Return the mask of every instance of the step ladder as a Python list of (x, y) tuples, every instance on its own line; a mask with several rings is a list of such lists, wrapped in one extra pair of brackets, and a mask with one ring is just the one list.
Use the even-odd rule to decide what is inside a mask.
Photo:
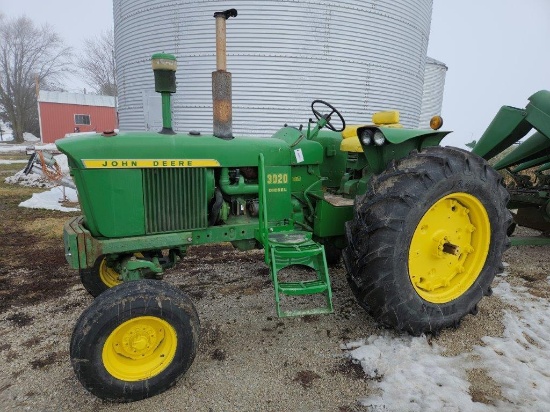
[[(295, 230), (293, 223), (289, 221), (287, 225), (281, 226), (269, 226), (267, 204), (276, 204), (287, 195), (290, 204), (290, 188), (286, 191), (274, 191), (278, 198), (268, 198), (268, 193), (264, 155), (259, 154), (259, 206), (260, 210), (259, 223), (259, 240), (263, 244), (265, 253), (265, 261), (270, 269), (270, 275), (273, 283), (277, 316), (286, 317), (333, 313), (332, 294), (325, 253), (324, 246), (314, 241), (311, 232)], [(315, 294), (323, 294), (325, 298), (325, 306), (305, 309), (289, 310), (285, 311), (281, 309), (281, 295), (292, 296), (317, 295)], [(282, 269), (294, 265), (303, 265), (314, 269), (317, 276), (313, 279), (305, 281), (279, 282), (279, 273)]]

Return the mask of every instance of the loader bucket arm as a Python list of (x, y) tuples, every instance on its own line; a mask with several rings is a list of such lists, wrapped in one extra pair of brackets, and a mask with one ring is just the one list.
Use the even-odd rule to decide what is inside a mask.
[(543, 157), (550, 155), (550, 139), (544, 135), (538, 132), (536, 132), (505, 157), (494, 165), (497, 170), (514, 165), (528, 163), (537, 160), (537, 161), (541, 160), (541, 163), (535, 163), (530, 166), (532, 167), (549, 161)]
[(548, 162), (543, 157), (550, 155), (550, 91), (542, 90), (529, 97), (529, 103), (524, 110), (504, 105), (497, 114), (474, 148), (474, 153), (488, 160), (503, 152), (526, 135), (533, 128), (538, 131), (530, 137), (495, 165), (495, 169), (502, 169), (514, 165), (522, 164), (537, 160), (541, 163), (533, 163), (534, 166)]
[(503, 105), (478, 142), (475, 146), (472, 152), (488, 160), (506, 149), (526, 135), (532, 127), (525, 119), (526, 114), (525, 110)]
[[(512, 170), (513, 174), (536, 166), (548, 164), (549, 161), (550, 163), (550, 156), (546, 155), (548, 156), (543, 156), (520, 164), (513, 169)], [(541, 168), (539, 168), (540, 172)]]

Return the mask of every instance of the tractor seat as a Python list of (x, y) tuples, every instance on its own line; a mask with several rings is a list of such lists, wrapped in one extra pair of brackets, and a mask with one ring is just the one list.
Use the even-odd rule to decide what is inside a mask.
[[(355, 152), (359, 153), (363, 151), (357, 132), (358, 128), (369, 125), (367, 124), (361, 124), (359, 125), (348, 125), (342, 133), (342, 137), (343, 139), (341, 143), (340, 150), (346, 152)], [(372, 115), (372, 126), (379, 126), (397, 128), (402, 128), (403, 126), (399, 123), (400, 111), (385, 111), (383, 112), (377, 112)]]

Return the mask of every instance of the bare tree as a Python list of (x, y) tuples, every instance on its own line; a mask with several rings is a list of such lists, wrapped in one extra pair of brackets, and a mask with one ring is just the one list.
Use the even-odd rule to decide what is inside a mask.
[(85, 40), (84, 47), (84, 53), (80, 55), (76, 65), (80, 68), (84, 76), (84, 81), (93, 88), (96, 93), (104, 95), (113, 96), (117, 96), (117, 89), (115, 75), (114, 38), (112, 29), (103, 32), (99, 37)]
[(64, 73), (70, 66), (71, 49), (64, 46), (63, 42), (50, 26), (36, 27), (30, 19), (24, 16), (6, 21), (0, 15), (0, 105), (11, 123), (15, 142), (23, 142), (23, 132), (27, 131), (39, 136), (39, 128), (37, 102), (37, 83), (43, 88), (56, 88)]

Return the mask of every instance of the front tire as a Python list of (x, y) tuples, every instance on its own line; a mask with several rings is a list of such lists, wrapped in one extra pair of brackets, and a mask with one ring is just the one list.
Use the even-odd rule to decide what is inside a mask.
[(100, 256), (91, 268), (82, 269), (79, 271), (81, 282), (84, 287), (93, 297), (97, 297), (105, 291), (122, 283), (119, 273), (113, 268), (108, 265), (107, 258), (104, 256)]
[(467, 313), (477, 313), (477, 304), (483, 296), (491, 293), (490, 286), (495, 275), (502, 267), (502, 255), (509, 244), (506, 233), (512, 217), (506, 207), (509, 196), (498, 173), (488, 166), (484, 160), (468, 152), (453, 148), (430, 147), (393, 163), (381, 174), (371, 180), (366, 194), (356, 199), (353, 221), (347, 223), (348, 246), (344, 252), (344, 260), (348, 273), (348, 281), (359, 303), (381, 324), (417, 335), (424, 333), (437, 333), (443, 328), (457, 325)]
[(166, 283), (152, 280), (141, 280), (121, 284), (104, 292), (83, 312), (74, 329), (70, 347), (71, 362), (78, 379), (86, 389), (101, 399), (118, 402), (136, 401), (159, 394), (174, 385), (185, 373), (193, 362), (198, 345), (200, 326), (198, 315), (191, 300), (180, 290)]

